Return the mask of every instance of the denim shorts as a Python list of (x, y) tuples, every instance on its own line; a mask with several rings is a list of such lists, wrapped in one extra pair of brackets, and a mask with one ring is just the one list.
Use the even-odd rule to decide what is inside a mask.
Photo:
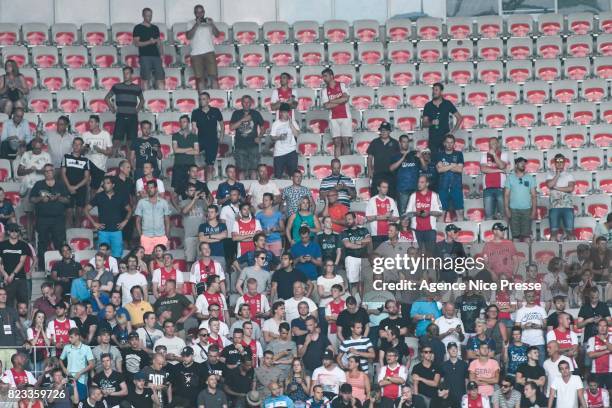
[(565, 231), (573, 231), (574, 227), (574, 215), (573, 208), (551, 208), (549, 211), (549, 217), (550, 227), (551, 231), (555, 231), (559, 230), (562, 224)]

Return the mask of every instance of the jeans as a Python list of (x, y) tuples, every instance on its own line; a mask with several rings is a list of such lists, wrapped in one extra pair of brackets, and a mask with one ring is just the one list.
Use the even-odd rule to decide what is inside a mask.
[(423, 231), (415, 230), (414, 233), (417, 240), (418, 245), (419, 249), (427, 251), (430, 254), (436, 242), (437, 234), (435, 230), (429, 230)]
[(111, 249), (111, 253), (113, 257), (117, 258), (121, 258), (123, 253), (123, 236), (122, 231), (98, 231), (98, 245), (105, 243), (109, 245)]
[(504, 215), (504, 210), (503, 189), (499, 188), (486, 188), (483, 193), (483, 200), (484, 204), (485, 216), (487, 220), (491, 220), (498, 214), (502, 216)]
[(400, 214), (400, 215), (404, 215), (405, 212), (411, 195), (415, 191), (408, 191), (406, 192), (398, 192), (398, 210)]
[(60, 216), (56, 217), (37, 217), (36, 231), (38, 234), (38, 251), (39, 271), (45, 271), (44, 259), (44, 255), (47, 250), (50, 243), (52, 242), (55, 250), (59, 250), (62, 244), (66, 243), (65, 216)]
[(551, 232), (555, 232), (559, 230), (562, 223), (563, 227), (566, 233), (574, 230), (574, 217), (573, 208), (551, 208), (549, 211), (549, 219)]
[(298, 155), (296, 151), (291, 152), (281, 156), (274, 156), (273, 161), (274, 175), (276, 179), (282, 178), (284, 172), (286, 172), (290, 178), (293, 173), (298, 167)]

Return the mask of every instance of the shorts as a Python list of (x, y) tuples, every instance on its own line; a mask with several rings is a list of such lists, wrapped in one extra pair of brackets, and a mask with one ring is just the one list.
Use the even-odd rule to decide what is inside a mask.
[(145, 254), (150, 255), (153, 251), (156, 245), (162, 245), (168, 247), (168, 238), (165, 236), (150, 237), (142, 235), (140, 239), (141, 246), (145, 249)]
[(523, 238), (527, 238), (531, 236), (532, 228), (531, 209), (511, 209), (511, 217), (509, 221), (512, 238), (516, 239)]
[(83, 186), (76, 191), (75, 194), (71, 194), (70, 199), (70, 207), (75, 207), (84, 208), (87, 203), (87, 187)]
[(448, 187), (449, 188), (440, 189), (438, 193), (443, 210), (447, 211), (451, 209), (456, 210), (463, 210), (464, 206), (463, 189), (461, 184), (455, 184)]
[(258, 145), (253, 147), (248, 147), (236, 148), (234, 152), (235, 159), (236, 165), (239, 170), (246, 171), (252, 171), (256, 170), (259, 164), (260, 160), (260, 154)]
[(550, 227), (551, 231), (558, 231), (562, 223), (565, 232), (574, 230), (574, 212), (573, 208), (551, 208), (549, 211), (549, 219)]
[(96, 165), (91, 162), (90, 163), (90, 174), (91, 176), (90, 185), (94, 190), (98, 190), (100, 187), (102, 183), (103, 179), (105, 175), (105, 171), (99, 169)]
[(117, 114), (113, 134), (113, 140), (120, 141), (124, 141), (128, 140), (131, 141), (135, 140), (138, 136), (138, 116), (129, 114)]
[(216, 78), (218, 76), (216, 56), (214, 51), (212, 51), (207, 53), (195, 55), (191, 55), (191, 66), (195, 77), (198, 78), (212, 77)]
[(151, 77), (151, 73), (153, 73), (154, 79), (157, 81), (161, 81), (165, 80), (165, 74), (164, 69), (162, 63), (161, 57), (157, 56), (139, 56), (140, 66), (140, 76), (142, 80), (146, 80), (148, 81)]
[(214, 165), (216, 161), (218, 150), (218, 143), (215, 139), (215, 141), (208, 141), (204, 143), (199, 142), (200, 152), (205, 161), (206, 165)]
[(352, 122), (351, 118), (344, 118), (340, 119), (330, 119), (331, 132), (332, 138), (341, 137), (352, 137)]
[(268, 243), (265, 244), (265, 249), (271, 252), (276, 256), (279, 257), (282, 255), (283, 249), (283, 244), (282, 240), (272, 242)]
[(361, 279), (362, 262), (365, 259), (348, 256), (345, 259), (345, 264), (347, 279), (348, 283), (358, 283)]

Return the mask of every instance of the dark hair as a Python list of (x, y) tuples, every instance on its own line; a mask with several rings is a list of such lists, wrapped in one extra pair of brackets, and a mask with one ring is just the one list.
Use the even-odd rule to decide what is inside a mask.
[(333, 76), (334, 74), (333, 70), (330, 68), (326, 68), (321, 71), (321, 75), (329, 74)]
[(290, 326), (288, 322), (283, 322), (279, 324), (279, 330), (285, 330), (290, 331)]
[(275, 313), (277, 309), (285, 305), (284, 301), (277, 301), (275, 302), (274, 302), (271, 308), (273, 314), (274, 313)]
[(89, 116), (89, 120), (93, 120), (97, 122), (98, 123), (100, 123), (100, 119), (99, 115), (94, 115), (96, 114)]
[(148, 120), (143, 120), (140, 122), (140, 126), (142, 126), (147, 125), (152, 126), (152, 123)]
[(438, 82), (434, 83), (432, 86), (432, 88), (435, 87), (438, 87), (442, 92), (444, 89), (444, 85), (442, 83)]
[(122, 71), (129, 71), (132, 75), (134, 71), (132, 67), (130, 66), (124, 66), (122, 69)]
[(204, 91), (203, 90), (200, 94), (200, 96), (203, 96), (204, 95), (210, 98), (210, 94), (208, 92)]
[(257, 242), (261, 237), (266, 238), (266, 237), (265, 233), (261, 232), (257, 233), (253, 236), (253, 242)]

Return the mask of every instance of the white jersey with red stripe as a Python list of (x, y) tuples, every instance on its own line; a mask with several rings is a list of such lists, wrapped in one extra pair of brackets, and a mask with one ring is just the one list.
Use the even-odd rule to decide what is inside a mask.
[(73, 320), (64, 318), (66, 319), (62, 320), (54, 319), (48, 323), (47, 328), (47, 337), (51, 340), (52, 344), (60, 344), (64, 345), (69, 343), (69, 330), (77, 327), (75, 322)]
[(425, 210), (426, 213), (437, 212), (441, 212), (442, 210), (441, 202), (437, 193), (432, 191), (428, 191), (425, 193), (418, 191), (410, 196), (409, 202), (407, 208), (407, 213), (414, 213), (418, 215), (411, 218), (411, 227), (413, 230), (422, 231), (436, 230), (436, 217), (431, 215), (427, 217), (420, 217), (418, 214)]
[(12, 368), (5, 371), (0, 379), (1, 383), (8, 384), (12, 388), (20, 387), (27, 384), (34, 385), (37, 383), (36, 379), (31, 372), (24, 370), (18, 371), (14, 369), (16, 368)]
[[(548, 343), (551, 341), (557, 341), (560, 350), (565, 350), (573, 347), (579, 344), (577, 336), (572, 330), (568, 329), (564, 331), (559, 330), (559, 327), (548, 332), (546, 336), (546, 342)], [(570, 357), (573, 365), (571, 369), (576, 369), (577, 365), (575, 359)]]
[[(612, 353), (608, 353), (607, 355), (603, 355), (595, 359), (592, 359), (592, 366), (591, 371), (592, 373), (601, 374), (612, 373)], [(612, 334), (608, 334), (606, 340), (602, 340), (599, 336), (594, 336), (590, 338), (587, 342), (587, 352), (593, 352), (606, 350), (608, 349), (608, 345), (612, 340)]]
[[(119, 272), (117, 259), (109, 255), (105, 260), (104, 265), (105, 268), (109, 270), (114, 274), (112, 275), (117, 275)], [(95, 256), (89, 260), (89, 264), (90, 264), (95, 267)]]
[(264, 294), (258, 293), (251, 295), (247, 292), (237, 299), (235, 309), (235, 313), (237, 316), (242, 304), (248, 304), (250, 311), (252, 320), (261, 326), (261, 319), (254, 317), (258, 314), (264, 314), (270, 312), (270, 307), (268, 299)]
[[(382, 381), (384, 378), (393, 377), (399, 377), (407, 380), (408, 373), (405, 366), (401, 364), (397, 364), (396, 367), (392, 368), (387, 365), (382, 367), (378, 375), (378, 382)], [(382, 396), (391, 399), (395, 399), (400, 397), (401, 393), (401, 385), (397, 384), (389, 384), (382, 387)]]
[(195, 305), (199, 313), (205, 315), (209, 315), (208, 307), (212, 304), (217, 304), (220, 308), (219, 320), (224, 321), (224, 316), (223, 312), (228, 310), (228, 308), (225, 297), (222, 293), (210, 293), (206, 291), (197, 297)]
[(146, 183), (149, 181), (155, 181), (157, 185), (158, 193), (158, 194), (162, 194), (165, 193), (165, 188), (162, 180), (153, 177), (153, 178), (147, 180), (144, 176), (136, 181), (136, 192), (139, 193), (143, 192), (145, 189)]
[(207, 277), (213, 275), (219, 276), (220, 281), (225, 281), (225, 274), (223, 268), (220, 263), (210, 259), (208, 263), (206, 263), (201, 259), (192, 264), (190, 275), (190, 282), (197, 284), (201, 282), (206, 282)]
[[(383, 198), (377, 195), (368, 200), (365, 212), (366, 217), (371, 216), (373, 217), (389, 215), (392, 217), (399, 217), (397, 205), (394, 199), (388, 196)], [(375, 220), (370, 222), (369, 221), (370, 232), (372, 236), (387, 236), (390, 222), (387, 220)]]
[(584, 393), (587, 405), (588, 408), (610, 408), (609, 394), (607, 390), (602, 388), (598, 388), (596, 394), (593, 394), (588, 387)]
[[(280, 87), (273, 90), (271, 97), (271, 103), (282, 102), (289, 102), (293, 97), (297, 102), (297, 93), (295, 89), (291, 88), (287, 88), (285, 89)], [(277, 109), (276, 116), (277, 121), (279, 117), (279, 112)], [(295, 116), (293, 110), (290, 111), (292, 117)]]
[(153, 270), (152, 283), (156, 285), (161, 295), (165, 295), (165, 285), (168, 280), (174, 280), (177, 286), (183, 284), (184, 281), (183, 272), (173, 267), (169, 270), (164, 267)]
[(484, 396), (479, 394), (476, 399), (473, 399), (469, 398), (467, 394), (465, 395), (464, 395), (462, 399), (461, 408), (490, 408), (490, 403), (488, 398)]
[[(337, 99), (343, 96), (343, 94), (348, 94), (348, 90), (345, 84), (335, 80), (334, 86), (328, 86), (321, 90), (321, 103), (324, 104), (335, 99)], [(330, 111), (330, 119), (342, 119), (346, 118), (350, 119), (351, 115), (347, 101), (334, 107)]]

